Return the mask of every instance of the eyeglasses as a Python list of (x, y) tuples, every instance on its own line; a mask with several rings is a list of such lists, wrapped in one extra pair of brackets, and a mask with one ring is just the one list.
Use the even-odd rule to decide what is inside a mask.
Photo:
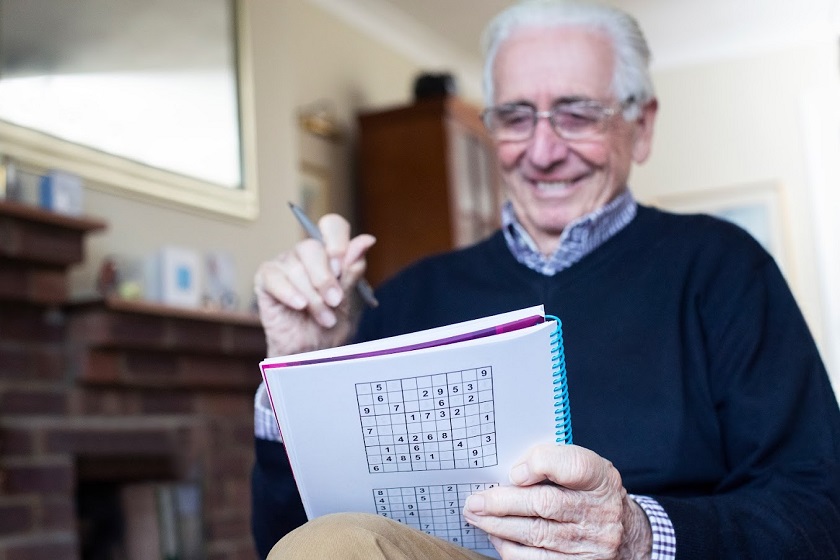
[(562, 102), (545, 111), (537, 111), (535, 107), (527, 104), (508, 104), (491, 107), (482, 112), (482, 120), (492, 136), (496, 141), (522, 141), (530, 139), (534, 133), (538, 119), (547, 118), (555, 132), (561, 137), (567, 140), (584, 140), (596, 138), (604, 132), (609, 119), (635, 102), (631, 98), (617, 106), (607, 106), (597, 101), (587, 99)]

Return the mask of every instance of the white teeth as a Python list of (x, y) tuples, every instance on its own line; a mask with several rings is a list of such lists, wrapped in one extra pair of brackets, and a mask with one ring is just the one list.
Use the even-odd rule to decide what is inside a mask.
[(565, 182), (537, 182), (536, 185), (538, 189), (543, 190), (559, 190), (564, 189), (569, 187), (571, 183), (563, 181)]

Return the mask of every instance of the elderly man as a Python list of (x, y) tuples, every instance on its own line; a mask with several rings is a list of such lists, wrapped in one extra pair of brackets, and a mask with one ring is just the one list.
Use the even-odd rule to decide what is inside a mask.
[[(380, 308), (366, 311), (356, 327), (351, 312), (351, 287), (364, 271), (364, 253), (375, 241), (365, 234), (350, 239), (348, 223), (335, 215), (321, 219), (324, 245), (308, 240), (263, 266), (256, 277), (257, 292), (271, 355), (393, 335), (540, 303), (563, 320), (576, 446), (538, 445), (510, 469), (510, 483), (469, 497), (463, 512), (466, 520), (486, 532), (502, 558), (840, 558), (840, 412), (813, 340), (789, 290), (771, 257), (744, 231), (708, 216), (677, 216), (637, 204), (627, 187), (631, 166), (649, 157), (657, 105), (647, 67), (650, 53), (634, 20), (618, 10), (584, 3), (542, 0), (520, 3), (499, 14), (486, 31), (485, 122), (494, 140), (508, 192), (501, 231), (473, 247), (422, 261), (399, 274), (378, 291)], [(280, 540), (272, 558), (484, 558), (478, 554), (379, 517), (363, 514), (341, 514), (313, 520)], [(255, 492), (271, 489), (271, 476), (257, 460)], [(262, 394), (257, 394), (258, 414), (266, 415)], [(270, 429), (257, 434), (271, 439)]]

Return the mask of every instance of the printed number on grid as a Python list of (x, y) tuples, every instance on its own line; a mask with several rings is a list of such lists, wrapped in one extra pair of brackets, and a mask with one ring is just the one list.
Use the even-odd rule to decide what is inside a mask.
[(492, 370), (490, 366), (432, 375), (355, 384), (361, 425), (370, 473), (478, 468), (497, 465), (497, 457), (493, 391)]
[(470, 494), (498, 486), (497, 482), (456, 484), (373, 489), (373, 497), (377, 513), (445, 540), (476, 550), (493, 550), (486, 533), (468, 523), (463, 517), (462, 513), (465, 501)]

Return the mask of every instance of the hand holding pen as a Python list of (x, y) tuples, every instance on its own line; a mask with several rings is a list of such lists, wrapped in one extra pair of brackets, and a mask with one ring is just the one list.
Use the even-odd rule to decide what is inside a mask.
[[(303, 228), (310, 237), (322, 243), (324, 242), (323, 236), (318, 228), (307, 216), (300, 207), (289, 201), (291, 210)], [(360, 277), (356, 284), (356, 288), (363, 301), (370, 307), (374, 308), (378, 306), (378, 302), (375, 297), (372, 288), (364, 278)]]
[[(351, 304), (351, 298), (347, 296), (358, 289), (364, 297), (366, 282), (361, 289), (356, 286), (365, 271), (365, 253), (376, 241), (371, 235), (361, 234), (351, 237), (351, 228), (347, 220), (335, 213), (321, 217), (313, 234), (261, 264), (255, 276), (254, 285), (260, 318), (265, 330), (268, 347), (268, 356), (282, 355), (335, 346), (347, 343), (355, 327), (358, 307)], [(367, 298), (368, 305), (375, 305), (375, 298)]]

